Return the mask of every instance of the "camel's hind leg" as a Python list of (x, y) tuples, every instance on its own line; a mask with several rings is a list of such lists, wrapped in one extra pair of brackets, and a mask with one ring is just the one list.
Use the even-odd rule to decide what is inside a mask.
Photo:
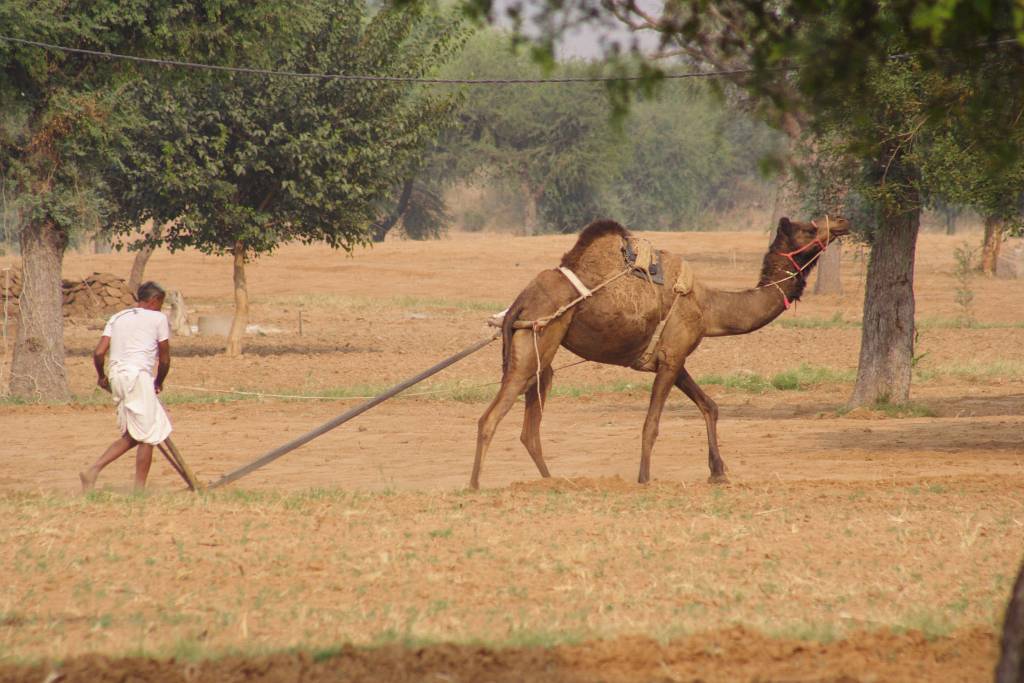
[(679, 371), (666, 363), (658, 366), (651, 394), (650, 402), (643, 428), (641, 461), (638, 482), (642, 484), (650, 482), (650, 463), (653, 447), (658, 434), (660, 421), (665, 402)]
[[(566, 315), (546, 326), (534, 339), (535, 332), (529, 329), (516, 331), (512, 338), (507, 367), (498, 393), (479, 420), (476, 450), (470, 485), (473, 489), (479, 488), (479, 478), (483, 460), (498, 425), (518, 398), (536, 377), (539, 357), (542, 386), (543, 378), (567, 330), (570, 316)], [(538, 468), (542, 467), (542, 459), (538, 464)]]
[(550, 388), (552, 383), (553, 370), (548, 364), (540, 374), (539, 392), (536, 383), (526, 390), (526, 404), (524, 421), (520, 439), (528, 451), (542, 477), (547, 478), (550, 474), (543, 458), (540, 436), (540, 425)]
[(684, 368), (676, 380), (675, 385), (694, 402), (704, 417), (707, 430), (709, 454), (710, 483), (728, 483), (724, 463), (720, 455), (716, 430), (719, 411), (717, 405), (697, 384), (689, 373)]

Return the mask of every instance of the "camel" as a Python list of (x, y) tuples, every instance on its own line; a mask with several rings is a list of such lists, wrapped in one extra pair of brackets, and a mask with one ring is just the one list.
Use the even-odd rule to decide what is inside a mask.
[[(713, 289), (696, 280), (680, 255), (658, 250), (664, 284), (655, 284), (649, 272), (634, 271), (626, 261), (627, 245), (640, 245), (622, 225), (608, 220), (594, 222), (582, 230), (575, 245), (562, 256), (561, 268), (542, 271), (517, 297), (502, 319), (503, 373), (499, 391), (480, 418), (470, 487), (478, 489), (483, 460), (497, 427), (519, 395), (526, 394), (521, 440), (543, 478), (551, 476), (541, 452), (540, 423), (554, 373), (550, 365), (560, 345), (584, 359), (654, 372), (655, 377), (643, 430), (638, 482), (644, 484), (650, 481), (650, 461), (664, 404), (673, 385), (697, 405), (706, 423), (711, 483), (726, 483), (726, 468), (720, 455), (716, 431), (718, 407), (685, 369), (685, 361), (704, 337), (746, 334), (767, 325), (802, 296), (808, 274), (829, 242), (849, 232), (847, 220), (827, 218), (803, 223), (781, 218), (775, 239), (766, 253), (757, 286), (740, 292)], [(573, 275), (581, 282), (579, 288), (570, 281)], [(663, 321), (658, 341), (651, 343)]]

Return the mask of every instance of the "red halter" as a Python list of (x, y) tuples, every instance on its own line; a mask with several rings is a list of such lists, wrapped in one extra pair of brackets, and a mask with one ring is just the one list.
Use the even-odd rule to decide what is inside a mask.
[[(826, 236), (824, 243), (821, 238), (816, 236), (814, 240), (800, 248), (789, 252), (774, 252), (778, 255), (786, 257), (791, 262), (795, 269), (794, 275), (799, 277), (803, 275), (803, 271), (813, 262), (813, 259), (803, 266), (797, 263), (794, 256), (810, 249), (816, 245), (820, 247), (821, 252), (826, 251), (828, 243), (828, 236)], [(792, 304), (785, 292), (779, 287), (780, 292), (782, 293), (784, 303), (784, 307), (787, 311)], [(830, 226), (828, 217), (826, 214), (826, 231), (830, 234)], [(816, 222), (812, 220), (811, 224), (818, 230)]]
[[(809, 263), (804, 266), (800, 266), (796, 261), (794, 256), (804, 252), (816, 245), (819, 246), (822, 252), (826, 251), (827, 247), (827, 242), (823, 242), (820, 237), (816, 237), (813, 241), (808, 243), (801, 248), (788, 252), (776, 252), (777, 254), (788, 258), (795, 268), (797, 273), (802, 273)], [(818, 228), (816, 222), (812, 220), (811, 223), (817, 230)]]

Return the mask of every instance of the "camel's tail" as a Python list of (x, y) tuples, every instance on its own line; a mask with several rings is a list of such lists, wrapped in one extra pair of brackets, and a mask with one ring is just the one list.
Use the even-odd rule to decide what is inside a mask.
[(502, 358), (502, 367), (503, 375), (508, 371), (509, 357), (511, 350), (511, 339), (514, 332), (513, 324), (517, 321), (524, 307), (521, 301), (522, 295), (520, 295), (513, 303), (506, 312), (502, 322), (502, 341), (503, 345)]

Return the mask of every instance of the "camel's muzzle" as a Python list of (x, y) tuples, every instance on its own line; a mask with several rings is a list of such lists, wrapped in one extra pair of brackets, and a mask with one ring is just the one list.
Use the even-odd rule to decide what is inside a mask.
[(826, 217), (817, 220), (813, 223), (818, 229), (818, 239), (831, 241), (836, 238), (848, 235), (850, 228), (849, 222), (843, 218), (834, 218)]

